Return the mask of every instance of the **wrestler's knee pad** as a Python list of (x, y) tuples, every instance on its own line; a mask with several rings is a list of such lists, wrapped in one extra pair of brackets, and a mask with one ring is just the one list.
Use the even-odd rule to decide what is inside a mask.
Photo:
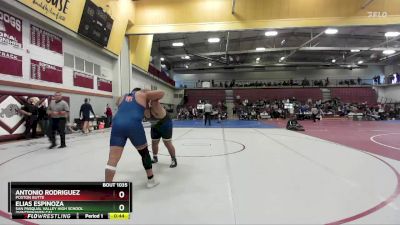
[(152, 169), (152, 161), (147, 147), (141, 150), (138, 150), (138, 151), (142, 158), (142, 163), (146, 171), (147, 170)]

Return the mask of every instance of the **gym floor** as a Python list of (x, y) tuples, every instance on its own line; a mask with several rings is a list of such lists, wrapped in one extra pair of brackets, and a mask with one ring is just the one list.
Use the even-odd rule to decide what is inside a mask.
[[(118, 166), (115, 181), (131, 181), (133, 185), (133, 213), (130, 221), (40, 220), (12, 221), (7, 218), (7, 181), (103, 181), (105, 164), (108, 156), (109, 130), (97, 131), (89, 135), (72, 134), (67, 136), (67, 149), (47, 150), (49, 144), (46, 138), (0, 144), (0, 224), (90, 224), (97, 223), (121, 224), (125, 223), (146, 224), (247, 224), (255, 223), (284, 224), (339, 224), (344, 223), (369, 224), (400, 224), (400, 174), (400, 122), (367, 122), (324, 120), (316, 123), (309, 121), (299, 121), (305, 126), (306, 132), (294, 132), (283, 129), (286, 121), (223, 121), (221, 125), (213, 121), (213, 126), (204, 128), (202, 121), (175, 121), (174, 142), (177, 151), (178, 167), (173, 169), (169, 168), (170, 160), (166, 149), (161, 147), (160, 162), (153, 167), (160, 185), (152, 189), (145, 189), (146, 177), (141, 164), (140, 156), (129, 142)], [(149, 135), (149, 127), (145, 131)]]

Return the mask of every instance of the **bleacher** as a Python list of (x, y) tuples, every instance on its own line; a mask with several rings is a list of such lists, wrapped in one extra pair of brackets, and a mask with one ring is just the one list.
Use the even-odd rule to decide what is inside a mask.
[(175, 86), (175, 81), (168, 76), (164, 71), (160, 71), (155, 67), (153, 65), (149, 64), (148, 72), (158, 78), (168, 83), (173, 86)]
[(225, 100), (225, 90), (219, 89), (186, 89), (184, 94), (188, 97), (186, 105), (191, 106), (195, 106), (198, 104), (199, 100), (208, 100), (212, 103), (211, 104), (215, 105), (219, 102), (221, 102)]
[[(298, 101), (305, 102), (310, 98), (313, 102), (324, 99), (320, 88), (233, 88), (233, 95), (235, 99), (237, 95), (242, 100), (247, 99), (252, 102), (260, 100), (273, 100), (292, 99), (294, 96)], [(331, 98), (339, 98), (342, 102), (349, 103), (361, 103), (366, 102), (371, 105), (377, 104), (377, 95), (371, 87), (343, 87), (341, 88), (329, 88), (331, 92)], [(186, 105), (195, 106), (198, 104), (199, 100), (210, 100), (211, 104), (216, 104), (221, 101), (225, 101), (225, 89), (208, 89), (204, 88), (202, 89), (186, 89), (184, 94), (188, 97)]]
[(370, 87), (354, 87), (350, 88), (329, 88), (331, 92), (331, 97), (334, 98), (339, 98), (342, 102), (353, 103), (359, 103), (366, 102), (371, 105), (377, 104), (377, 97), (378, 99), (376, 92)]
[(308, 101), (306, 100), (311, 99), (314, 101), (322, 99), (322, 94), (320, 88), (268, 88), (266, 89), (260, 88), (256, 89), (234, 89), (234, 96), (240, 96), (241, 100), (246, 99), (250, 101), (256, 101), (262, 99), (272, 100), (279, 99), (277, 100), (287, 99), (291, 99), (294, 97), (300, 101)]

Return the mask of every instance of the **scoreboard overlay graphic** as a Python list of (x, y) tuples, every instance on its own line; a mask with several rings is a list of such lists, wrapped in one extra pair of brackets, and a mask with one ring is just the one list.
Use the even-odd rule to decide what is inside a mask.
[(8, 195), (9, 201), (8, 210), (12, 215), (12, 219), (129, 219), (132, 208), (132, 184), (129, 182), (103, 183), (99, 182), (8, 182)]

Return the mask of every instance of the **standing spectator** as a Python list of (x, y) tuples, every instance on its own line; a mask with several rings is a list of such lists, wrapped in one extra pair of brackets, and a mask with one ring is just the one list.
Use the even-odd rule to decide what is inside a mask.
[(38, 122), (44, 135), (48, 137), (50, 137), (49, 132), (49, 122), (47, 113), (48, 103), (45, 99), (38, 107)]
[(192, 108), (193, 119), (197, 119), (197, 115), (198, 117), (197, 112), (197, 108), (195, 107)]
[(207, 99), (205, 106), (204, 104), (205, 120), (204, 124), (206, 127), (207, 119), (209, 123), (209, 126), (211, 126), (211, 120), (212, 106)]
[(93, 113), (94, 116), (95, 114), (93, 110), (91, 104), (90, 106), (89, 99), (85, 97), (84, 104), (81, 105), (80, 112), (79, 114), (82, 122), (83, 122), (83, 125), (82, 130), (84, 134), (89, 133), (89, 129), (90, 113)]
[(51, 119), (51, 127), (50, 136), (51, 146), (48, 148), (50, 149), (54, 148), (56, 145), (56, 131), (58, 131), (61, 140), (61, 144), (58, 148), (65, 148), (66, 146), (65, 137), (65, 133), (66, 121), (69, 111), (69, 107), (67, 103), (63, 100), (62, 99), (62, 95), (60, 92), (56, 92), (54, 96), (54, 100), (51, 101), (48, 108), (47, 112)]
[[(24, 135), (26, 139), (32, 138), (36, 138), (36, 133), (38, 117), (38, 108), (35, 104), (40, 100), (36, 97), (31, 97), (33, 98), (29, 98), (27, 104), (26, 104), (21, 108), (20, 113), (22, 113), (25, 117), (25, 126), (26, 128), (24, 132)], [(32, 134), (31, 132), (32, 129)]]
[(106, 127), (110, 127), (112, 122), (112, 117), (113, 115), (112, 110), (109, 105), (108, 103), (106, 107), (106, 111), (105, 113), (107, 117), (107, 120)]

